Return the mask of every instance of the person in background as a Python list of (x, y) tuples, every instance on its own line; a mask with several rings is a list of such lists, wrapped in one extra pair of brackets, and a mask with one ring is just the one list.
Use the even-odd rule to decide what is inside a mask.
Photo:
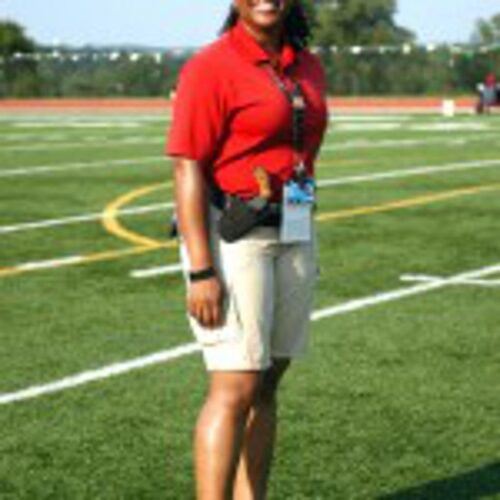
[(263, 499), (266, 494), (276, 436), (278, 386), (291, 361), (306, 351), (313, 291), (317, 273), (314, 221), (314, 165), (327, 123), (325, 98), (326, 84), (319, 60), (307, 48), (310, 35), (309, 25), (300, 0), (233, 0), (220, 37), (193, 57), (184, 67), (179, 80), (166, 153), (173, 158), (176, 210), (181, 238), (181, 252), (186, 278), (188, 316), (194, 333), (201, 346), (209, 378), (209, 388), (193, 437), (197, 499)]
[(484, 83), (480, 92), (479, 113), (490, 113), (491, 107), (497, 104), (497, 87), (496, 78), (494, 73), (491, 72), (486, 75)]

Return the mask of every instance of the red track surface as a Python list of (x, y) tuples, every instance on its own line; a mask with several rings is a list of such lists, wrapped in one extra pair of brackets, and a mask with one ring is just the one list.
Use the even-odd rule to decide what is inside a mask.
[[(9, 99), (0, 101), (0, 111), (58, 111), (102, 111), (161, 112), (170, 108), (170, 101), (163, 99), (25, 99), (19, 100)], [(392, 112), (402, 111), (407, 112), (428, 112), (437, 111), (441, 109), (443, 99), (438, 97), (426, 98), (401, 97), (375, 98), (333, 98), (328, 101), (331, 109), (338, 109), (343, 111)], [(467, 97), (454, 100), (458, 110), (462, 111), (474, 109), (475, 97)]]

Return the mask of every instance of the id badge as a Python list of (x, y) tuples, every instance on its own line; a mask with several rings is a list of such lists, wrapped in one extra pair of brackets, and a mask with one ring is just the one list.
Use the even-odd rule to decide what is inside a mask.
[(284, 185), (283, 198), (281, 232), (280, 238), (283, 243), (303, 242), (310, 241), (312, 237), (312, 213), (315, 199), (314, 186), (314, 181), (311, 179), (306, 179), (303, 183), (299, 183), (293, 180), (288, 182)]

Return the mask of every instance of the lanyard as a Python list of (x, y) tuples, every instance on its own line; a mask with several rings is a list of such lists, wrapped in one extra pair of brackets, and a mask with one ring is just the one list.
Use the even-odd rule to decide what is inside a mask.
[(274, 83), (287, 99), (291, 105), (292, 113), (292, 139), (295, 157), (294, 166), (295, 177), (301, 180), (305, 178), (305, 168), (303, 159), (304, 155), (305, 118), (306, 104), (302, 90), (297, 82), (293, 80), (293, 89), (290, 90), (282, 79), (278, 75), (272, 67), (269, 65), (266, 67)]

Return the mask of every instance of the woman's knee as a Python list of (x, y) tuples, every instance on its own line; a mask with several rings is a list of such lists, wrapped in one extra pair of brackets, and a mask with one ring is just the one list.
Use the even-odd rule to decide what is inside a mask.
[(209, 398), (212, 403), (237, 412), (247, 412), (258, 398), (262, 382), (262, 374), (258, 372), (243, 372), (241, 373), (222, 373), (212, 374), (209, 393)]

